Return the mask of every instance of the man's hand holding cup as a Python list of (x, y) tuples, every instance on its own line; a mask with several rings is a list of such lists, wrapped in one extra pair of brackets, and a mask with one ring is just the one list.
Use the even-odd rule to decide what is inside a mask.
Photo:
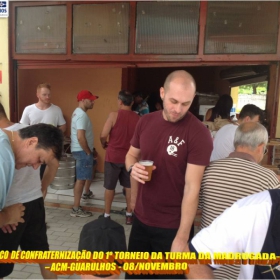
[(141, 160), (137, 163), (135, 163), (132, 169), (131, 175), (134, 179), (143, 184), (145, 184), (145, 182), (151, 181), (152, 175), (152, 171), (156, 169), (156, 166), (153, 165), (153, 161), (147, 160)]

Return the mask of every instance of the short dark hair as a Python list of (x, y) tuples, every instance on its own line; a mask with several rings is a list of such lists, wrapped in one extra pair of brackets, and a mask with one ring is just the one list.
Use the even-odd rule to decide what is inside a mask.
[(134, 91), (133, 95), (135, 99), (135, 97), (140, 97), (144, 99), (145, 95), (143, 91), (139, 90), (135, 90), (137, 91)]
[(134, 99), (133, 95), (128, 91), (126, 90), (121, 90), (119, 93), (118, 98), (122, 101), (125, 106), (129, 106), (133, 104), (132, 103)]
[(63, 145), (63, 134), (61, 130), (56, 127), (52, 125), (41, 123), (39, 124), (31, 125), (26, 127), (19, 130), (18, 129), (19, 136), (23, 139), (25, 139), (33, 137), (37, 137), (38, 139), (38, 143), (36, 147), (36, 149), (52, 150), (56, 159), (59, 161), (62, 155)]
[(231, 96), (227, 94), (224, 94), (220, 96), (213, 110), (215, 111), (216, 116), (214, 116), (214, 118), (218, 118), (219, 116), (223, 119), (226, 119), (230, 117), (230, 112), (233, 105), (233, 100)]
[(259, 116), (259, 120), (261, 124), (262, 123), (264, 119), (264, 114), (262, 110), (260, 108), (253, 104), (246, 104), (242, 109), (239, 115), (239, 119), (243, 120), (247, 116), (251, 118), (249, 119), (253, 119), (255, 116)]

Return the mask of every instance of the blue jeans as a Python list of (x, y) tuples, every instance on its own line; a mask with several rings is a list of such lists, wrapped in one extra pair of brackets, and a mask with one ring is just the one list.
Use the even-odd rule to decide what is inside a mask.
[(72, 154), (76, 161), (76, 179), (79, 180), (92, 180), (93, 172), (93, 164), (94, 160), (93, 158), (93, 154), (87, 155), (85, 151), (75, 151), (77, 152), (72, 152)]

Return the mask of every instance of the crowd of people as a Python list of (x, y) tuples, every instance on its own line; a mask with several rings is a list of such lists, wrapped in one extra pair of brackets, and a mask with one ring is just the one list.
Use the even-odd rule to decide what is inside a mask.
[[(278, 252), (279, 243), (275, 235), (279, 227), (277, 221), (280, 203), (280, 182), (275, 173), (259, 164), (267, 150), (268, 136), (266, 128), (262, 125), (263, 113), (257, 106), (250, 104), (244, 106), (237, 121), (226, 124), (218, 130), (213, 140), (207, 127), (189, 111), (196, 94), (196, 82), (187, 71), (179, 70), (169, 74), (160, 90), (160, 100), (154, 112), (149, 113), (149, 107), (142, 92), (137, 91), (133, 94), (126, 90), (121, 90), (117, 97), (118, 110), (110, 113), (104, 124), (100, 137), (101, 146), (106, 150), (104, 169), (104, 212), (99, 219), (84, 226), (80, 236), (79, 250), (127, 250), (131, 252), (214, 252), (218, 251), (241, 252)], [(0, 194), (0, 226), (0, 250), (16, 250), (20, 246), (22, 250), (49, 250), (46, 232), (44, 201), (47, 189), (55, 176), (63, 150), (63, 135), (66, 130), (66, 122), (60, 108), (51, 103), (51, 86), (45, 83), (37, 87), (38, 102), (25, 108), (20, 123), (13, 123), (8, 119), (4, 109), (0, 103)], [(91, 119), (88, 115), (98, 97), (87, 90), (81, 90), (77, 96), (78, 105), (71, 117), (71, 152), (76, 161), (76, 177), (73, 207), (70, 213), (71, 217), (90, 217), (92, 213), (81, 208), (81, 198), (89, 199), (95, 197), (90, 187), (97, 155), (94, 146), (94, 138)], [(220, 266), (213, 265), (191, 265), (189, 274), (171, 275), (167, 274), (153, 275), (157, 278), (170, 278), (175, 279), (213, 277), (220, 279), (273, 277), (257, 266)], [(127, 248), (125, 243), (123, 228), (111, 220), (110, 213), (118, 180), (123, 187), (127, 203), (125, 223), (132, 226)], [(229, 112), (233, 102), (229, 95), (224, 95), (207, 116), (207, 120), (212, 122), (218, 117), (230, 119)], [(193, 223), (198, 208), (202, 209), (201, 231), (195, 237)], [(13, 263), (0, 263), (0, 279), (7, 276), (13, 271)], [(148, 172), (139, 160), (153, 160), (152, 179), (148, 181)], [(45, 268), (46, 264), (39, 264), (44, 279), (57, 277)], [(140, 274), (132, 275), (126, 274), (127, 279), (150, 279), (151, 275)], [(115, 228), (115, 235), (109, 228)], [(251, 240), (256, 233), (257, 239)]]

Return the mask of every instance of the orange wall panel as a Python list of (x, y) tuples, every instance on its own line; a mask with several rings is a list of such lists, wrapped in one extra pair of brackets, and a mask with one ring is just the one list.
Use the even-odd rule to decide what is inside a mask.
[(106, 69), (108, 68), (95, 69), (90, 68), (86, 69), (46, 69), (18, 70), (18, 89), (19, 119), (20, 119), (23, 111), (26, 106), (37, 102), (36, 91), (37, 86), (39, 83), (46, 82), (50, 83), (52, 87), (52, 103), (60, 107), (67, 122), (67, 127), (66, 136), (70, 136), (70, 130), (71, 116), (78, 104), (76, 98), (78, 92), (83, 89), (88, 89), (94, 94), (99, 96), (99, 99), (95, 103), (93, 109), (88, 111), (88, 114), (93, 124), (94, 138), (94, 145), (99, 155), (97, 169), (100, 173), (104, 171), (104, 165), (105, 153), (100, 144), (99, 137), (104, 124), (108, 116), (111, 111), (117, 110), (117, 97), (121, 87), (121, 79), (122, 69), (118, 68)]

